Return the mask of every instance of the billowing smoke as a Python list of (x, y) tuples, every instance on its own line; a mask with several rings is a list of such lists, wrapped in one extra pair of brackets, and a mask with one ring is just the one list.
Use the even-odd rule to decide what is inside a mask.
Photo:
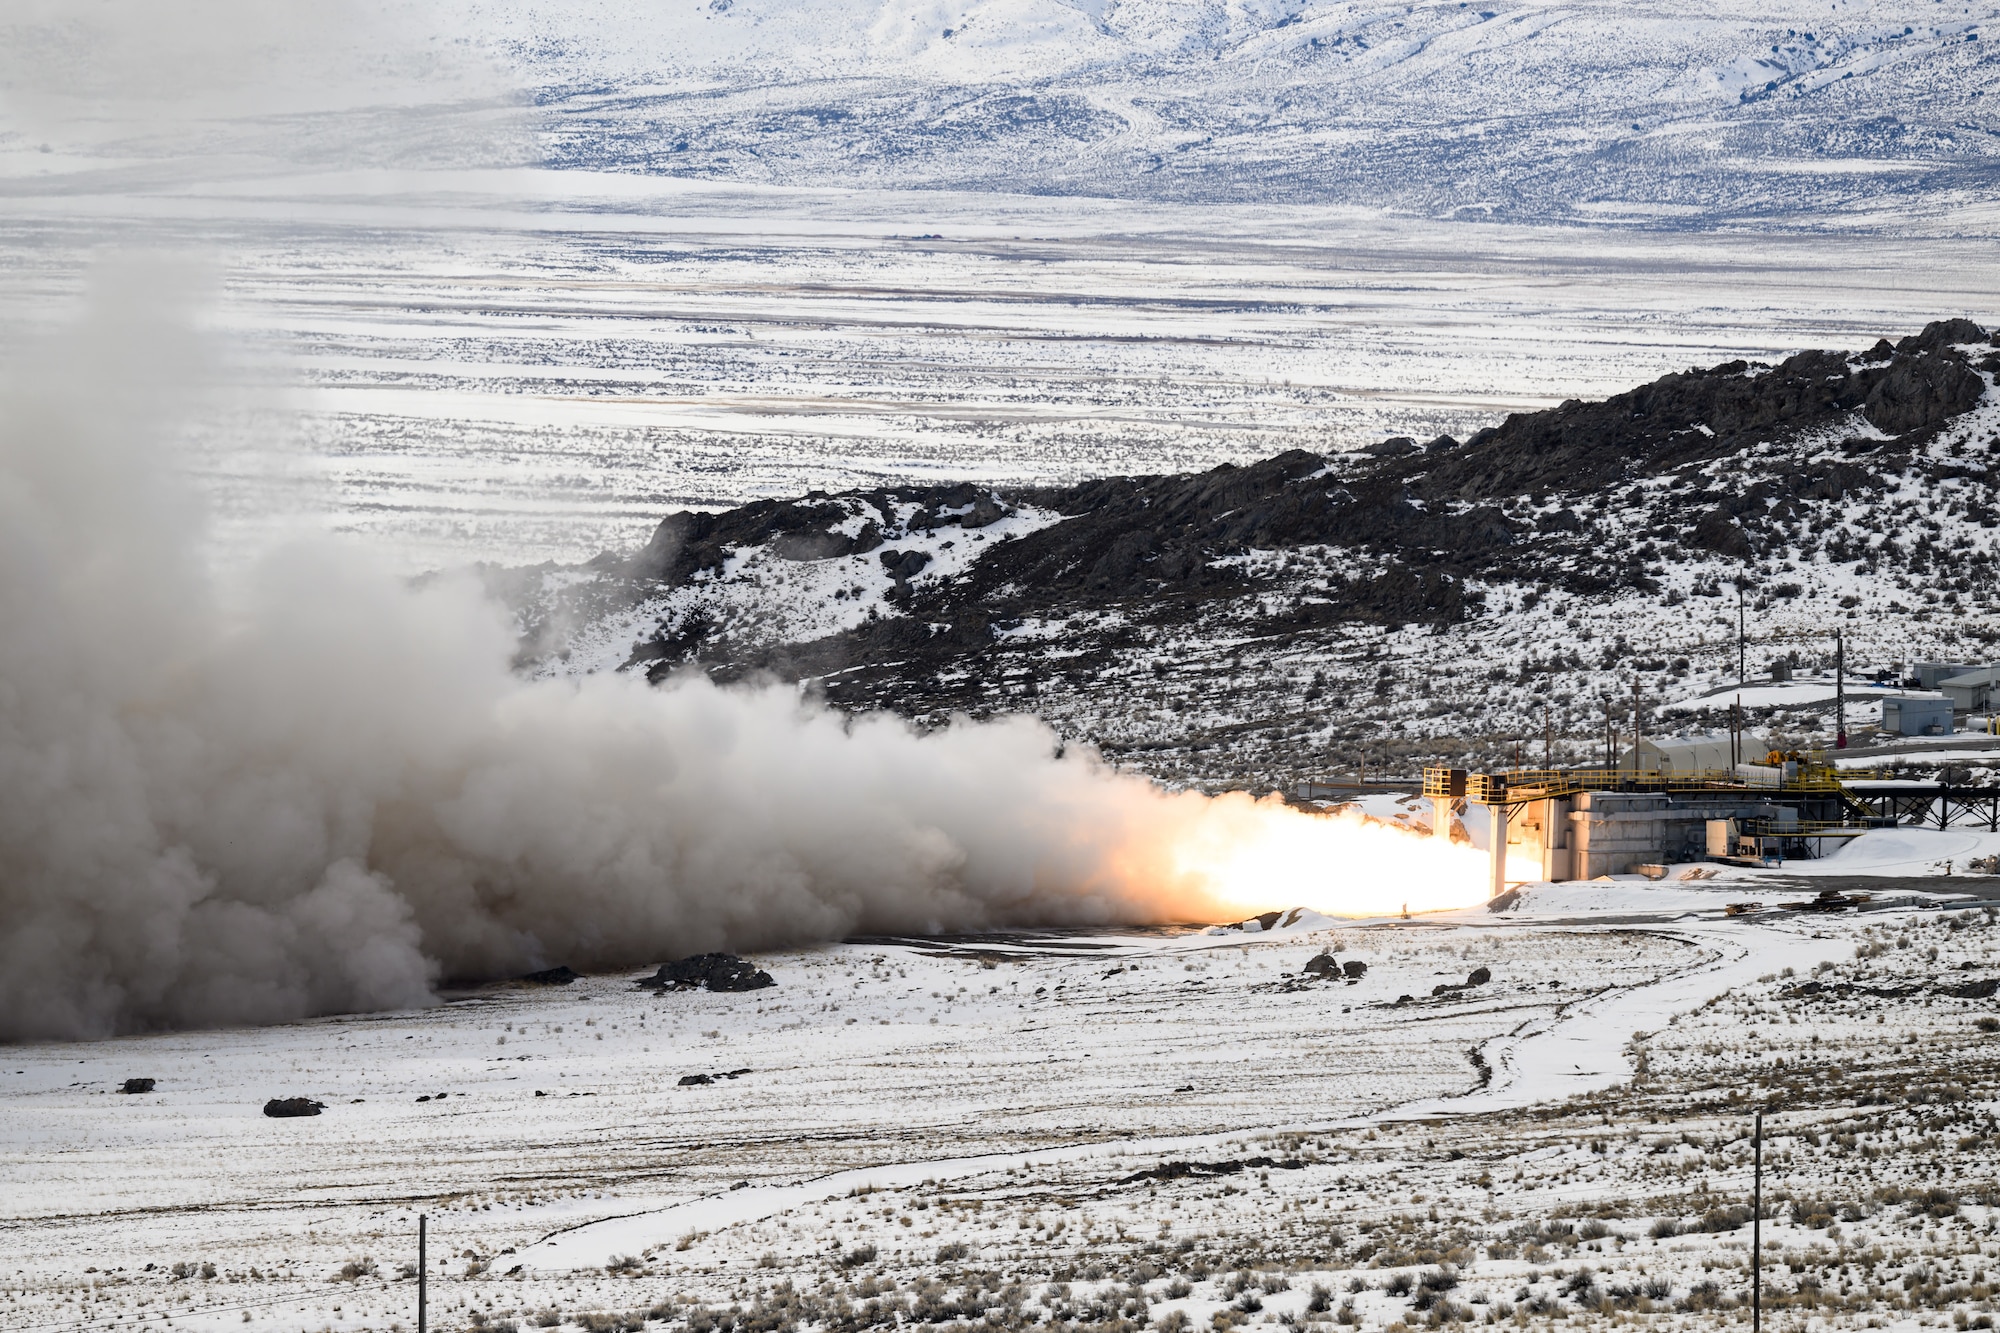
[[(6, 378), (0, 386), (0, 1040), (285, 1020), (314, 1013), (426, 1004), (439, 980), (501, 977), (552, 964), (605, 968), (716, 948), (745, 949), (876, 932), (1212, 917), (1255, 905), (1435, 906), (1479, 882), (1462, 848), (1290, 813), (1275, 803), (1167, 794), (1072, 750), (1029, 719), (959, 727), (922, 737), (891, 717), (849, 719), (802, 703), (792, 689), (721, 690), (696, 677), (659, 690), (625, 677), (530, 683), (512, 674), (509, 618), (468, 583), (441, 578), (415, 588), (350, 545), (309, 539), (220, 578), (174, 447), (204, 376), (187, 309), (152, 266), (115, 270), (98, 282), (95, 309), (67, 332), (0, 328)], [(0, 18), (0, 88), (5, 113), (72, 148), (144, 124), (167, 157), (333, 162), (391, 139), (422, 158), (424, 116), (380, 112), (435, 93), (434, 66), (463, 75), (451, 88), (507, 106), (445, 42), (402, 37), (423, 7), (341, 5), (299, 25), (247, 0), (77, 6), (33, 0)], [(359, 105), (365, 130), (333, 131), (304, 113)]]
[[(1316, 882), (1352, 887), (1363, 833), (1432, 859), (1450, 893), (1478, 882), (1465, 850), (1294, 814), (1273, 803), (1168, 793), (1058, 746), (1042, 725), (1019, 719), (918, 735), (893, 717), (849, 718), (803, 703), (791, 688), (719, 689), (698, 677), (657, 689), (627, 677), (528, 682), (511, 673), (509, 619), (466, 581), (409, 585), (348, 544), (306, 540), (268, 557), (239, 585), (207, 571), (198, 505), (178, 478), (167, 420), (190, 372), (187, 336), (129, 274), (107, 284), (92, 316), (16, 370), (0, 404), (0, 1030), (5, 1039), (279, 1021), (317, 1013), (425, 1004), (439, 979), (501, 977), (560, 962), (582, 968), (643, 964), (688, 952), (832, 939), (854, 932), (924, 932), (1016, 924), (1132, 922), (1210, 916), (1266, 891), (1273, 905), (1310, 900)], [(1398, 873), (1385, 891), (1407, 901), (1411, 874)]]

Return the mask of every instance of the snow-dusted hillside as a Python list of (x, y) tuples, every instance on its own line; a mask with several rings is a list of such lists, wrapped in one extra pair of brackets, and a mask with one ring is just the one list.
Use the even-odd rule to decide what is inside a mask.
[[(1989, 228), (2000, 153), (1995, 5), (1958, 0), (1731, 5), (1715, 0), (1660, 0), (1641, 6), (1584, 0), (1432, 0), (1404, 5), (1325, 0), (559, 0), (327, 6), (325, 17), (244, 21), (222, 0), (184, 0), (172, 7), (30, 5), (0, 21), (0, 174), (131, 171), (158, 155), (206, 156), (235, 178), (272, 163), (409, 167), (527, 162), (738, 183), (936, 189), (1267, 203), (1335, 202), (1440, 215), (1618, 221), (1651, 225), (1872, 223), (1942, 209)], [(66, 124), (48, 128), (48, 107), (69, 107)]]
[[(1330, 772), (1407, 772), (1422, 762), (1554, 757), (1575, 762), (1601, 753), (1607, 718), (1626, 735), (1635, 688), (1649, 730), (1716, 725), (1737, 695), (1737, 583), (1744, 584), (1753, 678), (1782, 658), (1804, 672), (1831, 668), (1836, 627), (1845, 631), (1856, 729), (1875, 719), (1866, 679), (1899, 680), (1912, 659), (1987, 660), (2000, 638), (1994, 618), (2000, 344), (1963, 319), (1851, 354), (1807, 352), (1773, 366), (1740, 362), (1674, 375), (1603, 402), (1516, 415), (1461, 442), (1391, 440), (1352, 454), (1293, 452), (1250, 466), (1041, 489), (895, 486), (669, 518), (630, 560), (493, 577), (519, 604), (543, 671), (703, 669), (725, 680), (764, 673), (802, 682), (844, 707), (885, 707), (940, 723), (952, 714), (1031, 711), (1156, 778), (1209, 786), (1278, 786)], [(1742, 703), (1784, 738), (1830, 740), (1834, 690), (1825, 684), (1747, 694)]]
[(564, 165), (791, 184), (887, 185), (1211, 200), (1338, 201), (1450, 214), (1622, 219), (1656, 225), (1758, 219), (1813, 223), (1829, 212), (1860, 220), (1899, 198), (1981, 208), (2000, 169), (2000, 113), (1991, 102), (2000, 14), (1991, 4), (1787, 4), (1747, 7), (1692, 0), (1645, 5), (1441, 0), (1416, 5), (1202, 0), (706, 0), (656, 8), (573, 1), (528, 7), (504, 20), (505, 44), (546, 111), (549, 152)]

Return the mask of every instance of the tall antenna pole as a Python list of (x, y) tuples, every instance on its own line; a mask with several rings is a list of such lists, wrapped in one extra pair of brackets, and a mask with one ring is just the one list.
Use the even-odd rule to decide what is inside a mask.
[(1640, 678), (1635, 674), (1633, 685), (1632, 730), (1635, 772), (1640, 769), (1641, 713)]
[(424, 1214), (419, 1216), (418, 1310), (417, 1315), (417, 1325), (418, 1333), (427, 1333), (427, 1220)]
[(1753, 1142), (1754, 1159), (1753, 1198), (1753, 1333), (1760, 1333), (1761, 1327), (1761, 1132), (1762, 1112), (1756, 1112)]
[(1747, 663), (1745, 605), (1745, 585), (1740, 575), (1738, 581), (1739, 603), (1738, 650), (1739, 685), (1747, 682)]
[(1844, 700), (1844, 628), (1836, 628), (1836, 749), (1847, 749), (1848, 741), (1845, 725)]
[(1553, 770), (1552, 749), (1552, 726), (1549, 707), (1545, 703), (1544, 712), (1544, 770)]

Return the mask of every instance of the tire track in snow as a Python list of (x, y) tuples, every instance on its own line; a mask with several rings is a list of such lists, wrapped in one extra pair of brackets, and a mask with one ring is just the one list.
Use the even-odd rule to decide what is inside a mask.
[(1242, 1127), (1224, 1132), (1102, 1141), (1054, 1148), (913, 1161), (848, 1169), (785, 1186), (741, 1187), (693, 1200), (577, 1224), (552, 1233), (520, 1252), (521, 1266), (544, 1272), (601, 1267), (618, 1255), (633, 1254), (692, 1233), (713, 1233), (847, 1195), (860, 1188), (889, 1189), (975, 1177), (997, 1171), (1201, 1152), (1256, 1134), (1279, 1132), (1341, 1132), (1401, 1121), (1465, 1117), (1553, 1101), (1614, 1086), (1631, 1072), (1624, 1048), (1634, 1031), (1659, 1028), (1670, 1018), (1767, 971), (1816, 962), (1828, 949), (1824, 942), (1761, 922), (1731, 927), (1681, 925), (1653, 932), (1700, 947), (1704, 954), (1695, 962), (1645, 985), (1607, 989), (1561, 1007), (1555, 1014), (1486, 1045), (1495, 1077), (1485, 1086), (1467, 1094), (1400, 1103), (1369, 1115), (1322, 1123)]

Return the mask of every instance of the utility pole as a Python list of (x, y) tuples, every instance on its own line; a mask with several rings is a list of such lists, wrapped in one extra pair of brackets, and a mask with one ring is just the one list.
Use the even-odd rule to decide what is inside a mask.
[(1845, 725), (1844, 700), (1844, 628), (1836, 627), (1836, 749), (1847, 749), (1848, 741)]
[(1641, 715), (1641, 687), (1639, 677), (1635, 674), (1633, 685), (1632, 730), (1634, 757), (1634, 772), (1638, 771), (1640, 767)]
[(417, 1315), (417, 1333), (427, 1333), (427, 1217), (420, 1214), (419, 1221), (418, 1306)]
[(1760, 1333), (1761, 1325), (1761, 1131), (1762, 1114), (1760, 1110), (1756, 1113), (1753, 1140), (1754, 1161), (1753, 1192), (1753, 1333)]
[(1747, 683), (1747, 660), (1745, 598), (1745, 583), (1740, 575), (1738, 581), (1739, 603), (1738, 647), (1739, 685)]
[(1545, 703), (1544, 712), (1544, 770), (1553, 770), (1552, 747), (1552, 727), (1549, 707)]

